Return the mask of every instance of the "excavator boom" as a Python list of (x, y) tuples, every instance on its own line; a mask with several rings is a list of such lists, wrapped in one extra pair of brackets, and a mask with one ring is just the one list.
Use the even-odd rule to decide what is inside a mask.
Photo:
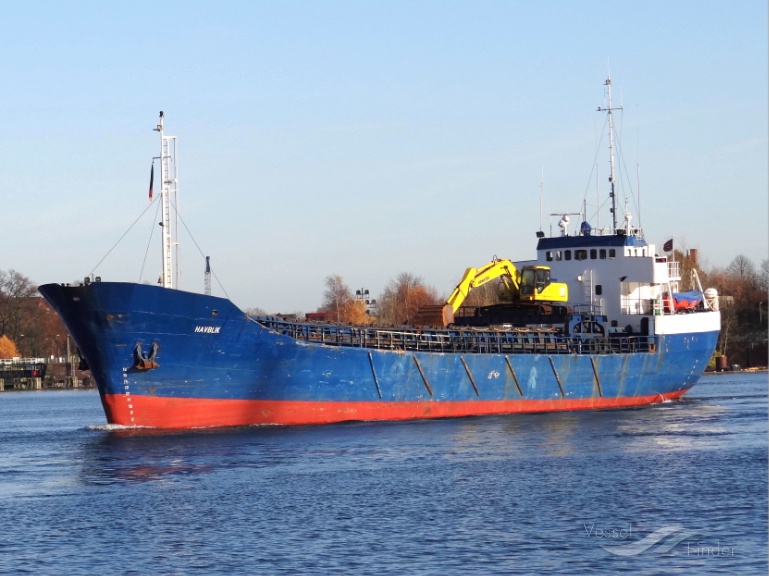
[(550, 269), (543, 266), (524, 266), (522, 274), (511, 260), (495, 258), (480, 268), (467, 268), (460, 282), (447, 300), (442, 313), (444, 326), (453, 323), (454, 314), (460, 307), (472, 289), (479, 287), (496, 278), (502, 278), (508, 289), (512, 292), (514, 299), (526, 302), (568, 302), (568, 292), (566, 284), (550, 282)]
[(479, 287), (494, 279), (501, 277), (509, 279), (508, 282), (516, 293), (519, 292), (520, 275), (514, 264), (507, 259), (495, 259), (480, 268), (467, 268), (461, 280), (449, 298), (446, 303), (451, 306), (452, 312), (456, 312), (467, 297), (472, 289)]

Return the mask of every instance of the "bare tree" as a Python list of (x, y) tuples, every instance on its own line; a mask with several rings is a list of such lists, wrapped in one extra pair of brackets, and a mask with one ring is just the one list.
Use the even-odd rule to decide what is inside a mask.
[(766, 342), (765, 319), (763, 312), (766, 306), (767, 296), (763, 283), (765, 276), (761, 273), (757, 272), (751, 260), (743, 255), (737, 255), (726, 268), (713, 270), (708, 273), (707, 284), (718, 289), (721, 302), (721, 327), (719, 338), (718, 351), (729, 358), (731, 362), (741, 364), (754, 363), (756, 354), (749, 357), (747, 351), (757, 343)]
[(347, 321), (347, 315), (348, 309), (354, 301), (351, 291), (345, 283), (340, 275), (334, 274), (327, 277), (325, 282), (326, 286), (323, 303), (318, 311), (327, 313), (335, 322)]
[(267, 312), (261, 308), (257, 307), (254, 307), (250, 308), (246, 308), (244, 311), (245, 314), (251, 317), (255, 317), (266, 316)]
[(759, 290), (765, 294), (769, 291), (769, 259), (764, 259), (761, 264), (761, 267), (759, 271)]
[(25, 319), (24, 308), (24, 300), (37, 295), (37, 288), (30, 279), (14, 270), (4, 271), (0, 270), (0, 335), (5, 334), (14, 342), (18, 342), (19, 335), (24, 332)]
[(390, 282), (378, 300), (379, 313), (378, 317), (381, 322), (393, 325), (410, 323), (414, 319), (419, 308), (426, 305), (440, 304), (441, 300), (438, 295), (437, 291), (434, 287), (425, 285), (421, 278), (405, 272), (398, 275), (396, 279)]
[(751, 281), (755, 279), (756, 273), (754, 264), (749, 258), (741, 254), (734, 258), (725, 271), (731, 275), (737, 278), (741, 281)]

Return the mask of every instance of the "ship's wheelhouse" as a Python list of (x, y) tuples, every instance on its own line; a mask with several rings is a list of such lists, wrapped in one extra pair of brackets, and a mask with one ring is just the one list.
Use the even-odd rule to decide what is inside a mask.
[(666, 257), (657, 254), (655, 245), (647, 243), (639, 230), (631, 229), (608, 234), (593, 230), (577, 235), (539, 238), (536, 261), (521, 262), (520, 266), (531, 265), (549, 267), (551, 281), (566, 283), (569, 291), (569, 305), (576, 308), (606, 315), (614, 325), (623, 328), (629, 326), (635, 331), (649, 324), (649, 320), (643, 322), (642, 318), (659, 314), (663, 294), (677, 288), (678, 276), (678, 262), (668, 262)]

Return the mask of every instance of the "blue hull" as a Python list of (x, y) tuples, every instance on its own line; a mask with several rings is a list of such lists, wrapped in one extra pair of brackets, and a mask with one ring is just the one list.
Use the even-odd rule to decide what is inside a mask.
[(97, 383), (110, 424), (178, 428), (251, 424), (294, 424), (366, 419), (392, 419), (617, 407), (641, 405), (679, 397), (696, 383), (711, 358), (719, 331), (655, 335), (651, 350), (592, 354), (560, 350), (549, 353), (534, 348), (507, 353), (474, 351), (450, 353), (416, 349), (387, 349), (349, 340), (342, 345), (298, 339), (278, 329), (276, 324), (254, 321), (226, 299), (138, 284), (106, 282), (74, 287), (51, 284), (40, 287), (40, 291), (62, 317)]

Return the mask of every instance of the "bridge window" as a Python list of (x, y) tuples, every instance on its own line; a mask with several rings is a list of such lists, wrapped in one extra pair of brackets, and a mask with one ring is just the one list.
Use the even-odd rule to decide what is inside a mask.
[(587, 258), (587, 250), (581, 249), (577, 249), (579, 250), (575, 250), (575, 259), (578, 260), (586, 260)]
[(609, 258), (612, 259), (616, 258), (616, 250), (614, 249), (609, 249)]
[(602, 295), (602, 285), (598, 284), (595, 287), (595, 294), (599, 296)]
[(590, 259), (596, 259), (597, 257), (597, 250), (595, 249), (591, 249), (590, 252)]
[(572, 258), (572, 251), (570, 250), (565, 250), (564, 254), (565, 258), (565, 260), (570, 261)]
[(599, 254), (599, 258), (602, 259), (606, 259), (607, 256), (606, 249), (600, 249)]

